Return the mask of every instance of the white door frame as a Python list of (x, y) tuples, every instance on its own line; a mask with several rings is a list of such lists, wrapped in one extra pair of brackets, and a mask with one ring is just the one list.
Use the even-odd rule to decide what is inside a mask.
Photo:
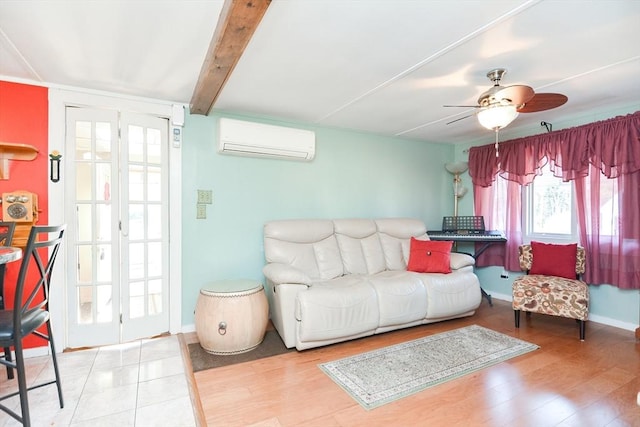
[[(65, 152), (66, 108), (70, 106), (97, 108), (110, 108), (164, 117), (172, 121), (173, 103), (137, 98), (129, 98), (115, 94), (86, 92), (67, 89), (49, 88), (49, 120), (48, 145), (49, 153), (57, 149), (62, 155), (60, 173), (60, 181), (56, 183), (49, 181), (48, 185), (49, 201), (49, 224), (69, 223), (64, 214), (66, 201), (64, 190), (65, 185), (64, 160), (72, 158), (72, 154)], [(171, 143), (169, 150), (169, 203), (170, 207), (169, 242), (170, 281), (169, 294), (169, 332), (173, 334), (181, 332), (182, 302), (181, 263), (181, 226), (182, 222), (181, 211), (181, 175), (181, 147)], [(63, 243), (53, 273), (50, 301), (53, 335), (57, 350), (62, 352), (67, 346), (67, 315), (65, 311), (67, 298), (66, 272), (68, 267), (66, 263), (66, 248)]]

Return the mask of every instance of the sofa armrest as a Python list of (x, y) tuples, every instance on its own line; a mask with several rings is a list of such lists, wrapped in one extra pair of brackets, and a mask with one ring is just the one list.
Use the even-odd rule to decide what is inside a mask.
[(279, 263), (269, 263), (263, 267), (263, 273), (267, 279), (268, 279), (274, 284), (290, 283), (293, 284), (302, 284), (309, 285), (311, 282), (311, 278), (306, 273), (287, 264)]
[(450, 265), (452, 270), (457, 270), (469, 266), (475, 265), (475, 259), (471, 256), (467, 254), (463, 253), (452, 252), (450, 258)]

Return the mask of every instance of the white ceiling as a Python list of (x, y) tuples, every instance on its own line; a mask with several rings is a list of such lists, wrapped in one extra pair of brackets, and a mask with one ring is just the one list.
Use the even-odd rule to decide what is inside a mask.
[[(501, 85), (527, 84), (539, 92), (563, 93), (570, 99), (564, 106), (543, 112), (522, 114), (500, 134), (503, 140), (511, 134), (543, 132), (540, 121), (560, 123), (595, 117), (608, 112), (640, 110), (640, 0), (454, 1), (450, 0), (273, 0), (256, 32), (216, 102), (214, 109), (372, 132), (434, 142), (455, 143), (493, 139), (492, 133), (482, 128), (473, 117), (449, 125), (445, 123), (474, 111), (466, 108), (443, 108), (445, 104), (475, 105), (478, 96), (492, 85), (485, 73), (500, 66), (508, 71)], [(191, 99), (223, 2), (199, 0), (96, 0), (83, 2), (72, 0), (0, 0), (0, 78), (86, 88), (185, 103)]]

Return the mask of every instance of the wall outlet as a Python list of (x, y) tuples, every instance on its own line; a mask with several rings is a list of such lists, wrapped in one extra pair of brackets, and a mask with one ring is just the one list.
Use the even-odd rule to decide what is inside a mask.
[(196, 219), (206, 219), (206, 205), (204, 204), (198, 203), (196, 209)]
[(213, 198), (212, 194), (212, 190), (197, 190), (197, 203), (200, 204), (212, 204), (212, 198)]

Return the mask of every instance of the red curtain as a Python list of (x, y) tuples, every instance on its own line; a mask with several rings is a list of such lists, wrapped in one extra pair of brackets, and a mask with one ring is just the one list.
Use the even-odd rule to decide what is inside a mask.
[[(584, 277), (587, 282), (594, 284), (608, 283), (625, 289), (640, 289), (640, 111), (632, 114), (555, 132), (512, 140), (500, 144), (498, 157), (493, 144), (471, 148), (469, 154), (469, 172), (474, 185), (475, 215), (483, 215), (492, 228), (504, 231), (509, 240), (504, 248), (490, 248), (478, 259), (478, 266), (501, 265), (510, 270), (517, 271), (517, 247), (522, 241), (521, 221), (522, 213), (520, 203), (521, 186), (531, 183), (536, 176), (541, 174), (541, 169), (547, 162), (554, 175), (566, 181), (573, 181), (576, 190), (580, 244), (585, 247), (587, 254), (587, 270)], [(601, 191), (604, 184), (609, 191)], [(500, 200), (502, 194), (507, 200)]]

